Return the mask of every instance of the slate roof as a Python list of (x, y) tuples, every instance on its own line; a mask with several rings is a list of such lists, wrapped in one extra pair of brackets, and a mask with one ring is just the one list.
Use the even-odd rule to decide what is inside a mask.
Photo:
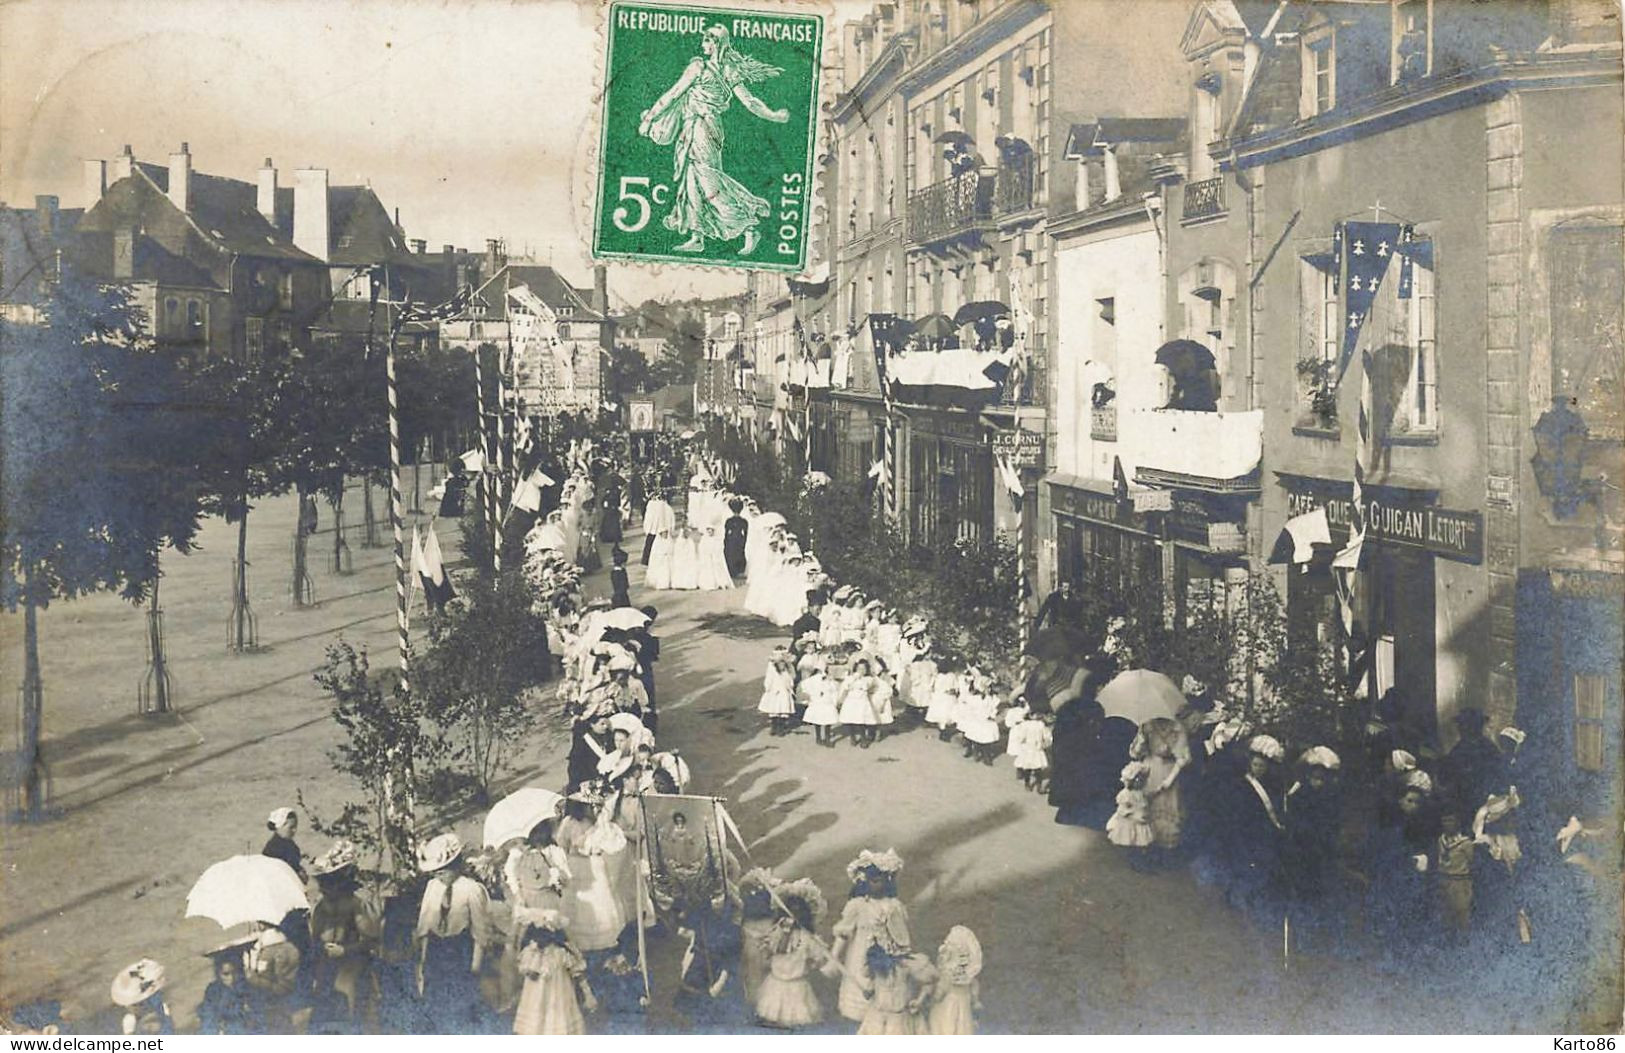
[(526, 264), (507, 264), (476, 290), (492, 311), (501, 316), (505, 316), (507, 290), (519, 285), (525, 285), (545, 304), (556, 312), (563, 306), (571, 307), (570, 321), (604, 321), (604, 316), (592, 308), (590, 301), (551, 266)]
[[(256, 184), (193, 171), (191, 181), (187, 214), (204, 235), (220, 247), (238, 255), (309, 262), (315, 258), (293, 245), (287, 234), (269, 221), (258, 210)], [(136, 161), (134, 178), (144, 178), (164, 194), (168, 193), (169, 173), (167, 166)]]

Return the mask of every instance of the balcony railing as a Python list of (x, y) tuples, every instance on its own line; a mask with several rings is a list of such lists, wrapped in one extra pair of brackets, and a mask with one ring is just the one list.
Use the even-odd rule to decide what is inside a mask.
[(994, 206), (997, 213), (1001, 215), (1029, 210), (1034, 204), (1035, 167), (1034, 158), (1031, 154), (1024, 154), (1020, 157), (1000, 163), (995, 178)]
[(1187, 183), (1183, 201), (1182, 222), (1193, 222), (1222, 215), (1226, 212), (1224, 192), (1225, 177), (1221, 175), (1208, 179)]
[(1090, 432), (1092, 440), (1103, 441), (1117, 441), (1117, 408), (1115, 404), (1110, 404), (1104, 407), (1092, 407), (1090, 411)]
[(910, 194), (908, 206), (908, 237), (913, 243), (931, 241), (956, 235), (990, 219), (992, 212), (994, 179), (980, 171), (970, 171), (923, 188)]
[(1125, 410), (1120, 419), (1120, 441), (1137, 452), (1139, 481), (1193, 485), (1208, 489), (1231, 492), (1257, 489), (1257, 474), (1262, 452), (1262, 411), (1220, 412), (1156, 409)]
[(1012, 370), (1001, 388), (999, 402), (1000, 406), (1042, 406), (1046, 404), (1047, 379), (1045, 363), (1031, 360), (1023, 370)]

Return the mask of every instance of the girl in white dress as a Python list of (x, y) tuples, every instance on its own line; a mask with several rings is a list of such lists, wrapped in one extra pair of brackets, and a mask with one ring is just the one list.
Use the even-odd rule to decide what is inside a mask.
[(805, 610), (807, 593), (812, 586), (812, 568), (817, 565), (809, 554), (797, 554), (790, 557), (787, 561), (774, 597), (774, 608), (771, 619), (776, 625), (787, 627), (793, 624)]
[(658, 532), (651, 549), (645, 583), (648, 588), (656, 590), (668, 590), (673, 588), (674, 527)]
[(850, 741), (861, 748), (869, 748), (878, 737), (878, 716), (875, 703), (876, 687), (869, 660), (860, 657), (853, 662), (852, 673), (841, 685), (839, 712), (841, 724), (846, 728)]
[(896, 686), (886, 658), (876, 654), (873, 660), (874, 673), (871, 697), (873, 701), (877, 724), (874, 735), (878, 739), (881, 730), (895, 723)]
[(961, 676), (955, 669), (955, 664), (950, 658), (942, 658), (938, 664), (938, 671), (933, 679), (933, 686), (925, 718), (927, 722), (937, 727), (941, 741), (951, 741), (960, 700)]
[(908, 665), (908, 681), (905, 701), (915, 719), (923, 719), (931, 703), (936, 681), (938, 664), (932, 653), (930, 637), (922, 633), (908, 640), (914, 653)]
[(803, 678), (796, 690), (806, 698), (806, 708), (802, 718), (804, 722), (814, 728), (816, 742), (820, 745), (831, 747), (835, 745), (835, 728), (840, 722), (836, 683), (825, 673), (826, 658), (820, 653), (816, 664), (808, 675)]
[[(762, 618), (770, 618), (776, 601), (775, 592), (784, 544), (784, 529), (781, 524), (770, 529), (754, 554), (747, 548), (748, 583), (746, 591), (745, 604), (747, 612)], [(747, 540), (748, 547), (755, 542), (758, 533), (753, 528)]]
[(699, 587), (704, 590), (732, 589), (733, 582), (727, 566), (722, 528), (715, 524), (707, 524), (699, 541)]
[(821, 615), (819, 634), (819, 646), (827, 651), (834, 648), (842, 642), (842, 629), (846, 603), (854, 591), (851, 586), (839, 586), (832, 594)]
[(1018, 707), (1010, 712), (1018, 715), (1010, 727), (1007, 751), (1013, 756), (1014, 765), (1026, 788), (1036, 792), (1046, 792), (1045, 775), (1049, 768), (1048, 750), (1052, 742), (1052, 733), (1049, 726), (1041, 716), (1033, 713), (1025, 707)]
[(793, 660), (787, 647), (781, 645), (774, 648), (763, 679), (763, 692), (757, 710), (770, 719), (772, 734), (779, 737), (787, 733), (795, 712), (795, 676)]
[(572, 880), (565, 888), (563, 911), (572, 940), (582, 951), (604, 950), (615, 946), (629, 919), (617, 886), (623, 856), (628, 856), (625, 834), (602, 813), (594, 814), (600, 803), (594, 795), (577, 794), (566, 801), (566, 817), (560, 823), (556, 841), (566, 851)]
[(671, 581), (671, 588), (675, 590), (693, 590), (699, 588), (699, 562), (697, 541), (692, 530), (684, 525), (673, 538)]
[(965, 738), (965, 756), (976, 759), (985, 765), (992, 766), (997, 755), (1000, 733), (997, 719), (998, 697), (989, 679), (979, 671), (973, 671), (969, 690), (961, 690), (960, 701), (956, 716), (956, 725)]

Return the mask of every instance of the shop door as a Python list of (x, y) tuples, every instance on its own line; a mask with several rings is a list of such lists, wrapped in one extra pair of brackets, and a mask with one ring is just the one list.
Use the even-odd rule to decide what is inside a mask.
[(1373, 698), (1380, 701), (1390, 689), (1395, 690), (1402, 721), (1437, 742), (1435, 583), (1433, 558), (1425, 554), (1370, 547), (1372, 664)]

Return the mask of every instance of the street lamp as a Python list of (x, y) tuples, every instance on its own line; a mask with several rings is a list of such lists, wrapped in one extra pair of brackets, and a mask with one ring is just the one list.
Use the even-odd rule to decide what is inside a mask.
[(1553, 514), (1559, 519), (1568, 519), (1575, 515), (1582, 503), (1596, 498), (1596, 482), (1582, 477), (1588, 434), (1588, 428), (1580, 414), (1574, 410), (1566, 396), (1553, 396), (1551, 408), (1543, 414), (1533, 428), (1536, 444), (1532, 465), (1539, 491), (1552, 502)]

